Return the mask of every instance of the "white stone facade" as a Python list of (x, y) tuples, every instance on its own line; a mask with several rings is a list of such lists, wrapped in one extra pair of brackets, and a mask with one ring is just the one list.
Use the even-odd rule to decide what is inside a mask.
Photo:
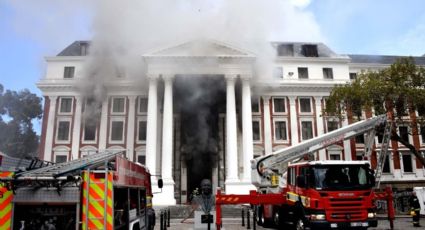
[[(159, 174), (164, 181), (162, 192), (154, 195), (154, 205), (166, 205), (187, 202), (190, 194), (202, 176), (211, 178), (215, 187), (223, 187), (227, 193), (246, 193), (254, 187), (250, 184), (250, 161), (253, 157), (263, 155), (319, 135), (347, 124), (347, 120), (339, 121), (321, 116), (321, 111), (332, 87), (337, 84), (344, 84), (360, 70), (382, 68), (390, 65), (353, 62), (351, 56), (337, 55), (322, 44), (306, 44), (318, 54), (306, 55), (297, 49), (305, 48), (302, 43), (274, 43), (275, 49), (292, 47), (292, 52), (276, 55), (273, 76), (258, 76), (254, 68), (256, 59), (252, 53), (215, 41), (194, 41), (146, 54), (141, 54), (147, 70), (137, 79), (120, 76), (102, 83), (106, 93), (99, 104), (99, 113), (91, 124), (87, 118), (87, 99), (78, 87), (88, 81), (83, 70), (88, 58), (68, 51), (89, 43), (76, 42), (55, 57), (48, 57), (46, 75), (37, 83), (45, 98), (45, 106), (40, 153), (42, 159), (55, 162), (74, 159), (96, 151), (109, 150), (124, 150), (129, 159), (146, 164), (153, 176), (154, 185)], [(389, 172), (383, 174), (383, 183), (425, 182), (425, 170), (417, 166), (416, 159), (411, 155), (409, 169), (404, 171), (403, 164), (409, 160), (404, 156), (401, 148), (394, 164), (394, 150), (389, 165)], [(315, 157), (320, 160), (333, 159), (351, 160), (361, 156), (362, 145), (351, 140), (318, 152)], [(196, 94), (204, 95), (193, 104), (188, 99)], [(202, 85), (197, 89), (190, 87), (184, 88), (186, 84)], [(187, 51), (194, 47), (201, 48), (195, 54)], [(420, 139), (420, 148), (425, 144), (420, 137), (414, 137)], [(209, 112), (203, 117), (199, 116), (204, 111)], [(204, 85), (207, 80), (211, 85)], [(208, 102), (202, 102), (208, 97)], [(207, 119), (202, 123), (201, 118)]]

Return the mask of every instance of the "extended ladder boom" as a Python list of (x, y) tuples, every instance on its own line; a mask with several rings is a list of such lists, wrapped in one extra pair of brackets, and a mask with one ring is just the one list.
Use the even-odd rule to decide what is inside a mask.
[[(105, 152), (97, 153), (81, 158), (66, 162), (55, 164), (50, 166), (44, 167), (38, 169), (21, 172), (16, 174), (14, 179), (23, 180), (30, 178), (47, 179), (45, 180), (52, 179), (56, 179), (61, 176), (83, 169), (85, 169), (102, 164), (112, 159), (117, 155), (123, 153), (122, 151), (118, 152), (109, 152)], [(0, 180), (5, 180), (3, 179), (10, 180), (7, 178), (0, 178)]]
[[(269, 155), (257, 158), (251, 160), (252, 180), (253, 184), (258, 187), (265, 187), (270, 185), (270, 179), (266, 176), (273, 174), (273, 170), (277, 170), (277, 165), (281, 165), (290, 162), (307, 154), (312, 153), (341, 141), (352, 138), (358, 135), (366, 133), (374, 130), (376, 126), (383, 124), (387, 121), (386, 115), (381, 115), (374, 117), (351, 124), (347, 126), (322, 135), (318, 137), (304, 141), (304, 142), (279, 150)], [(373, 134), (372, 138), (374, 138)]]

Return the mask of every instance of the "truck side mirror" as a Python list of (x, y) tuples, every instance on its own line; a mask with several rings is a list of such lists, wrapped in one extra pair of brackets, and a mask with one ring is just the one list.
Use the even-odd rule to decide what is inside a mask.
[(163, 186), (163, 180), (162, 179), (158, 179), (158, 188), (160, 188), (160, 190)]
[(303, 188), (307, 187), (306, 186), (306, 181), (304, 176), (300, 175), (298, 177), (297, 175), (296, 182), (297, 186)]

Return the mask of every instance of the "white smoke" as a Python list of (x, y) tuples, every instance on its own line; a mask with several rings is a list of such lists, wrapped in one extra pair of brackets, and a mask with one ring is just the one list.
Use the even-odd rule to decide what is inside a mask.
[[(93, 27), (94, 34), (92, 52), (97, 53), (107, 50), (125, 65), (131, 66), (125, 63), (136, 64), (142, 54), (153, 50), (180, 44), (180, 43), (199, 39), (212, 39), (224, 42), (249, 51), (255, 54), (257, 58), (257, 72), (259, 76), (271, 74), (269, 66), (275, 53), (270, 44), (273, 41), (318, 41), (323, 39), (318, 26), (312, 14), (302, 10), (300, 3), (306, 5), (310, 1), (266, 0), (159, 0), (154, 1), (148, 0), (129, 0), (125, 1), (96, 1), (96, 13), (94, 18)], [(134, 70), (135, 75), (140, 75)]]

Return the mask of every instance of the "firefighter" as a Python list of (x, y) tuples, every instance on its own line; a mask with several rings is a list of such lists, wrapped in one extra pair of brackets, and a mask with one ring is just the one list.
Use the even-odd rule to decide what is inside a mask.
[(414, 190), (409, 198), (409, 203), (412, 217), (413, 221), (413, 226), (416, 227), (420, 227), (420, 204), (415, 192)]

